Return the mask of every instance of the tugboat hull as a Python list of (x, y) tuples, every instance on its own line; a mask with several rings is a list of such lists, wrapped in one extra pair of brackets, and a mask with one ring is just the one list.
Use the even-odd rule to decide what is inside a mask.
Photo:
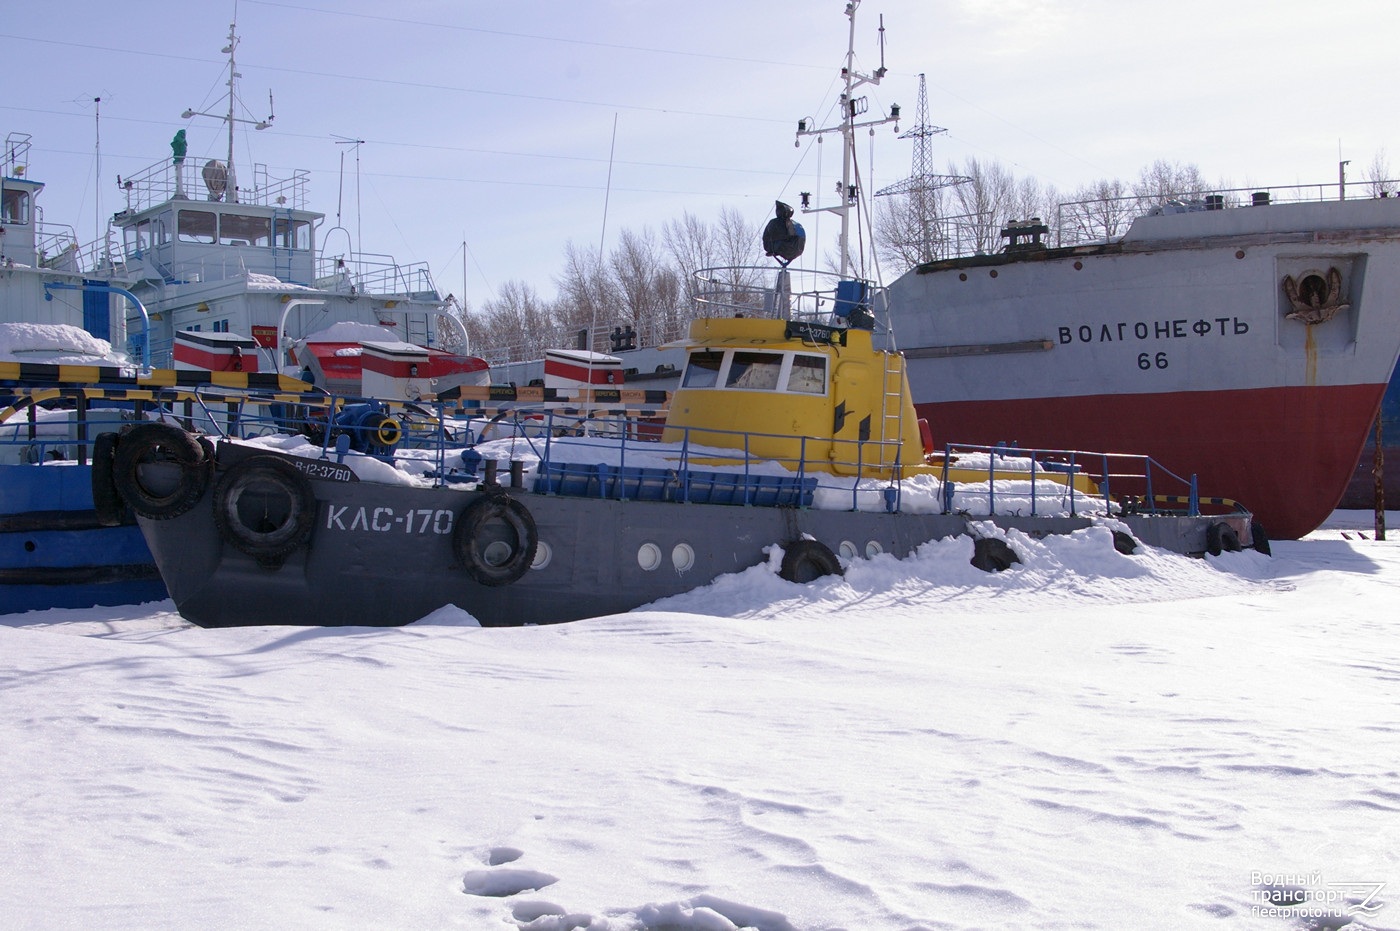
[[(451, 486), (423, 487), (304, 477), (314, 515), (305, 539), (285, 556), (268, 558), (246, 551), (215, 512), (232, 471), (228, 447), (223, 446), (210, 488), (191, 510), (168, 520), (137, 518), (182, 616), (201, 626), (263, 625), (392, 626), (413, 622), (446, 605), (456, 605), (487, 626), (555, 623), (623, 612), (765, 562), (776, 545), (792, 549), (798, 541), (815, 540), (828, 555), (865, 557), (883, 552), (904, 558), (926, 541), (977, 532), (962, 515), (843, 511), (796, 507), (736, 506), (537, 493), (526, 488), (481, 487), (467, 492)], [(1140, 542), (1190, 553), (1206, 552), (1212, 526), (1248, 546), (1251, 539), (1248, 513), (1210, 517), (1122, 517)], [(514, 539), (501, 522), (484, 522), (477, 530), (482, 539), (507, 539), (502, 555), (485, 561), (509, 568), (529, 548), (533, 555), (515, 579), (473, 577), (470, 534), (461, 532), (474, 507), (508, 501), (528, 514), (531, 540)], [(1091, 517), (998, 517), (986, 519), (1035, 534), (1068, 533), (1092, 525)], [(800, 580), (825, 573), (821, 559), (812, 554), (810, 565), (784, 568)]]

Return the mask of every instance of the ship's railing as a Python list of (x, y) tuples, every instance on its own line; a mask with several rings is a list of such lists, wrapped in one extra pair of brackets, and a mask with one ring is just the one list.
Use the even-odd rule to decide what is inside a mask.
[(1123, 236), (1136, 218), (1146, 215), (1230, 209), (1275, 204), (1285, 204), (1374, 199), (1400, 196), (1400, 180), (1368, 180), (1343, 183), (1339, 180), (1314, 184), (1210, 188), (1172, 193), (1132, 194), (1059, 202), (1043, 222), (1038, 216), (1012, 221), (992, 210), (957, 213), (948, 211), (931, 218), (922, 233), (923, 262), (998, 253), (1007, 245), (1008, 231), (1029, 239), (1025, 232), (1045, 222), (1045, 245), (1073, 246), (1114, 242)]
[[(517, 486), (523, 483), (523, 460), (533, 458), (533, 490), (543, 493), (616, 499), (896, 512), (913, 505), (897, 445), (873, 441), (842, 444), (832, 473), (829, 441), (701, 428), (668, 428), (678, 439), (662, 442), (664, 425), (655, 410), (506, 408), (493, 413), (477, 407), (465, 412), (458, 402), (412, 403), (332, 396), (292, 379), (275, 380), (277, 387), (239, 389), (197, 384), (199, 375), (190, 373), (194, 387), (133, 388), (130, 377), (119, 385), (0, 385), (0, 464), (89, 463), (95, 437), (139, 421), (160, 420), (216, 437), (300, 436), (338, 463), (359, 455), (389, 460), (413, 449), (422, 475), (440, 482), (493, 481), (504, 466)], [(1147, 456), (950, 444), (943, 449), (938, 502), (920, 501), (915, 509), (949, 514), (1043, 516), (1162, 514), (1198, 516), (1203, 509), (1242, 510), (1234, 500), (1200, 497), (1195, 478), (1176, 475)], [(506, 438), (521, 445), (506, 460), (486, 459), (476, 449), (481, 442)], [(772, 443), (789, 444), (797, 438), (796, 455), (772, 455)]]
[(850, 321), (851, 325), (871, 328), (876, 318), (883, 321), (887, 291), (875, 283), (852, 275), (842, 276), (833, 272), (792, 267), (752, 266), (723, 266), (700, 269), (693, 274), (692, 295), (696, 317), (761, 317), (829, 323), (834, 319)]
[(83, 270), (78, 258), (81, 250), (74, 228), (68, 225), (41, 222), (36, 225), (35, 238), (36, 261), (39, 266), (56, 270), (77, 272)]
[(125, 258), (117, 246), (114, 234), (109, 230), (104, 238), (79, 244), (74, 228), (68, 225), (43, 222), (36, 228), (36, 258), (40, 266), (51, 270), (81, 274), (97, 278), (121, 278), (126, 272)]
[(1144, 215), (1219, 210), (1270, 205), (1384, 198), (1400, 195), (1400, 180), (1373, 180), (1345, 182), (1339, 181), (1311, 184), (1230, 188), (1205, 188), (1172, 194), (1128, 195), (1063, 202), (1057, 205), (1053, 233), (1056, 245), (1067, 246), (1115, 240), (1123, 235), (1134, 218)]
[(401, 449), (425, 449), (442, 471), (448, 450), (469, 446), (474, 439), (465, 420), (443, 417), (441, 406), (333, 396), (293, 379), (281, 379), (284, 390), (254, 387), (245, 389), (197, 384), (200, 373), (183, 372), (192, 381), (189, 387), (133, 387), (130, 378), (119, 383), (0, 385), (0, 464), (36, 465), (90, 462), (95, 438), (137, 422), (160, 421), (213, 437), (245, 439), (274, 435), (302, 436), (319, 447), (325, 457), (365, 455), (388, 459)]
[[(522, 408), (496, 417), (488, 426), (479, 420), (475, 430), (482, 440), (511, 437), (540, 462), (534, 477), (535, 491), (578, 496), (764, 506), (815, 506), (830, 509), (900, 511), (908, 505), (908, 476), (916, 470), (901, 466), (899, 444), (849, 441), (837, 445), (837, 461), (832, 462), (830, 442), (777, 434), (746, 433), (705, 428), (664, 428), (679, 440), (663, 442), (660, 422), (608, 412), (567, 411)], [(945, 449), (938, 501), (921, 502), (917, 509), (951, 514), (1045, 516), (1141, 513), (1200, 513), (1194, 479), (1180, 479), (1147, 457), (1069, 451), (950, 446)], [(773, 455), (772, 448), (796, 442), (796, 455)]]
[(477, 349), (479, 355), (492, 365), (539, 361), (547, 349), (567, 347), (605, 353), (656, 347), (687, 338), (692, 321), (702, 317), (768, 317), (827, 323), (861, 305), (881, 327), (885, 322), (886, 290), (865, 279), (810, 269), (736, 265), (698, 269), (687, 283), (688, 293), (675, 309), (646, 320), (616, 319), (583, 327), (554, 326), (530, 332), (527, 339)]
[(28, 169), (32, 135), (25, 133), (11, 132), (6, 135), (4, 145), (4, 151), (0, 153), (0, 175), (7, 177), (19, 177)]
[[(201, 161), (192, 157), (177, 163), (169, 157), (135, 173), (118, 179), (118, 186), (126, 198), (126, 210), (138, 212), (179, 197), (193, 201), (216, 200), (229, 200), (229, 194), (222, 190), (212, 195), (204, 179), (204, 168), (209, 160)], [(264, 164), (254, 164), (252, 186), (238, 185), (237, 202), (305, 210), (309, 171), (297, 168), (290, 177), (283, 179), (271, 178)]]
[(265, 164), (257, 162), (254, 166), (254, 187), (251, 193), (253, 203), (305, 210), (309, 183), (309, 172), (305, 169), (294, 169), (291, 176), (279, 179), (270, 175)]
[[(1243, 509), (1231, 499), (1201, 497), (1195, 475), (1180, 476), (1147, 455), (1063, 450), (1024, 449), (1020, 447), (947, 444), (942, 455), (944, 512), (964, 509), (969, 501), (984, 501), (986, 513), (1000, 513), (998, 497), (1017, 496), (1015, 486), (1018, 481), (1029, 482), (1034, 489), (1040, 477), (1051, 476), (1067, 481), (1058, 509), (1067, 504), (1070, 513), (1200, 515), (1203, 504), (1217, 511)], [(1040, 501), (1033, 494), (1026, 514), (1037, 517)], [(962, 475), (961, 480), (949, 480), (955, 470)], [(1088, 492), (1078, 486), (1088, 481)]]
[[(6, 396), (6, 389), (0, 387), (0, 465), (32, 465), (76, 463), (90, 463), (92, 443), (100, 433), (117, 431), (135, 420), (137, 416), (129, 406), (109, 405), (99, 400), (79, 401), (75, 398), (57, 401), (57, 407), (28, 403), (15, 396)], [(49, 398), (45, 403), (54, 404), (56, 400)]]
[[(834, 282), (826, 288), (830, 296), (808, 287), (784, 300), (772, 285), (776, 267), (729, 266), (702, 269), (694, 272), (688, 284), (688, 293), (670, 309), (645, 320), (615, 319), (583, 326), (553, 325), (532, 330), (524, 340), (495, 344), (478, 351), (492, 365), (539, 361), (547, 349), (568, 348), (606, 353), (658, 347), (687, 337), (691, 323), (700, 316), (782, 316), (784, 306), (791, 316), (817, 318), (822, 315), (822, 305), (834, 305)], [(802, 275), (799, 269), (791, 269), (789, 276)], [(806, 286), (805, 279), (798, 277), (799, 284)]]
[(398, 264), (392, 256), (368, 253), (351, 253), (347, 255), (322, 255), (317, 258), (315, 287), (336, 292), (423, 299), (434, 301), (440, 300), (427, 263)]

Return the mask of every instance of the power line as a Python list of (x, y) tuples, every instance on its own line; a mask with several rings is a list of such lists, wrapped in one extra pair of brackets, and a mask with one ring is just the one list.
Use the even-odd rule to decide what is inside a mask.
[[(511, 99), (556, 103), (653, 113), (777, 124), (783, 124), (788, 121), (773, 118), (637, 105), (535, 94), (490, 90), (453, 85), (372, 77), (361, 74), (325, 72), (244, 61), (241, 65), (273, 72), (325, 78), (341, 81), (355, 81), (420, 90), (435, 90)], [(27, 43), (39, 43), (83, 50), (136, 56), (144, 59), (153, 57), (176, 61), (204, 64), (214, 63), (211, 59), (124, 48), (93, 45), (27, 36), (0, 33), (0, 38)]]
[(395, 16), (388, 16), (297, 5), (266, 0), (243, 0), (248, 3), (297, 11), (426, 27), (436, 30), (451, 30), (497, 36), (628, 51), (738, 63), (771, 65), (825, 71), (827, 67), (813, 64), (770, 60), (673, 49), (667, 49), (556, 36), (489, 29), (447, 23), (413, 20)]

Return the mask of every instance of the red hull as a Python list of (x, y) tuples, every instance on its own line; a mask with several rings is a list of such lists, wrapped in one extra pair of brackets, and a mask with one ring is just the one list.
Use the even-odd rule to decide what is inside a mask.
[(1317, 528), (1337, 505), (1351, 477), (1386, 385), (1362, 385), (1050, 398), (916, 404), (919, 415), (929, 420), (936, 443), (953, 442), (989, 445), (1005, 442), (1028, 448), (1068, 449), (1146, 454), (1182, 478), (1196, 474), (1201, 495), (1234, 498), (1250, 509), (1271, 538), (1296, 539)]

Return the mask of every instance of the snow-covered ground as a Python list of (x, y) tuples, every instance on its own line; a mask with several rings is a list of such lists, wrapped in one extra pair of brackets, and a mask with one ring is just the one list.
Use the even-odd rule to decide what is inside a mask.
[(270, 627), (204, 631), (184, 624), (169, 605), (12, 615), (0, 621), (1, 928), (30, 929), (496, 928), (715, 931), (719, 929), (1288, 928), (1336, 925), (1305, 916), (1321, 908), (1355, 915), (1352, 927), (1400, 927), (1400, 784), (1400, 512), (1389, 542), (1371, 540), (1371, 515), (1344, 511), (1304, 541), (1274, 543), (1273, 559), (1248, 551), (1198, 561), (1159, 552), (1118, 555), (1103, 528), (1017, 546), (1024, 564), (995, 577), (970, 568), (971, 540), (942, 541), (901, 562), (884, 555), (802, 588), (760, 567), (633, 613), (550, 627), (483, 629), (454, 609), (401, 629)]

